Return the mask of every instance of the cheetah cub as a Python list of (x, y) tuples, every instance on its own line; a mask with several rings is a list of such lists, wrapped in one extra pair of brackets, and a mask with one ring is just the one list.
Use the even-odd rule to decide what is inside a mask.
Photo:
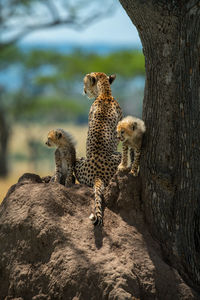
[(128, 116), (119, 121), (117, 127), (117, 134), (118, 138), (122, 141), (122, 157), (120, 165), (118, 166), (118, 170), (123, 170), (127, 167), (128, 159), (128, 148), (130, 148), (130, 153), (132, 166), (131, 167), (131, 172), (134, 176), (138, 176), (139, 170), (139, 166), (141, 151), (142, 142), (143, 136), (146, 130), (146, 128), (144, 122), (140, 119), (135, 117), (129, 116)]
[(75, 183), (75, 179), (73, 175), (74, 170), (75, 166), (76, 157), (75, 144), (70, 134), (69, 134), (62, 129), (55, 129), (57, 130), (52, 130), (48, 133), (46, 145), (50, 147), (57, 146), (57, 148), (55, 152), (55, 163), (56, 167), (55, 170), (55, 174), (52, 178), (52, 182), (53, 181), (60, 183), (61, 183), (61, 177), (64, 177), (65, 181), (65, 186), (68, 187)]

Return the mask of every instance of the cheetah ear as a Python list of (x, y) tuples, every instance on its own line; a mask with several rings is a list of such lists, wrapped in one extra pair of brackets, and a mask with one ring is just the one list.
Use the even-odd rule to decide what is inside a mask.
[(88, 75), (88, 77), (92, 85), (93, 86), (96, 82), (96, 78), (94, 76)]
[(117, 75), (113, 74), (109, 76), (108, 79), (110, 84), (113, 84), (111, 83), (115, 80), (116, 76)]
[(62, 133), (58, 132), (57, 134), (57, 138), (60, 139), (62, 137)]
[(134, 122), (132, 128), (132, 130), (135, 130), (137, 127), (137, 122)]

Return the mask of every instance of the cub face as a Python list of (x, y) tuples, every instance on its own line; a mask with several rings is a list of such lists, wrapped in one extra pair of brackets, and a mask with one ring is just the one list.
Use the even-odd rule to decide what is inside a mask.
[(102, 84), (104, 80), (105, 82), (110, 84), (115, 80), (116, 76), (117, 75), (112, 75), (108, 76), (104, 73), (97, 72), (93, 72), (91, 73), (86, 75), (83, 80), (84, 84), (84, 95), (85, 93), (88, 97), (89, 98), (94, 98), (98, 97), (99, 93), (99, 89), (98, 84), (101, 80)]
[(123, 123), (119, 122), (117, 126), (117, 136), (120, 141), (124, 142), (132, 139), (135, 133), (137, 128), (137, 124), (136, 122), (130, 123)]
[(48, 134), (46, 143), (45, 144), (50, 147), (58, 146), (62, 144), (63, 140), (63, 136), (61, 131), (57, 130), (51, 130)]

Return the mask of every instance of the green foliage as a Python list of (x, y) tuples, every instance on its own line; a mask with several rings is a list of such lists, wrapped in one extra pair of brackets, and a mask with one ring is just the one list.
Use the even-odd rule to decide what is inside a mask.
[(19, 48), (15, 46), (10, 46), (3, 49), (0, 52), (0, 70), (7, 68), (14, 63), (21, 63), (21, 62), (23, 55)]
[(32, 50), (32, 51), (27, 53), (25, 56), (24, 63), (27, 69), (35, 69), (45, 65), (50, 65), (61, 66), (63, 62), (63, 60), (65, 56), (56, 52), (52, 51), (36, 50)]
[[(22, 53), (19, 48), (13, 47), (1, 53), (0, 62), (1, 68), (4, 64), (8, 66), (15, 64), (21, 65), (20, 69), (21, 83), (17, 91), (11, 93), (7, 91), (5, 106), (12, 116), (14, 120), (42, 120), (47, 119), (64, 121), (66, 120), (80, 122), (87, 121), (87, 117), (90, 105), (89, 101), (80, 96), (82, 89), (82, 82), (84, 75), (93, 71), (98, 71), (117, 75), (117, 79), (114, 86), (117, 91), (118, 99), (122, 99), (121, 105), (126, 100), (126, 96), (127, 87), (135, 77), (143, 75), (145, 71), (144, 64), (144, 58), (141, 52), (137, 51), (119, 51), (103, 55), (84, 52), (77, 48), (73, 53), (63, 54), (54, 51), (34, 50)], [(132, 100), (134, 96), (128, 95)], [(133, 110), (138, 110), (133, 106)]]
[(32, 51), (29, 55), (26, 61), (26, 66), (29, 68), (38, 68), (45, 65), (48, 65), (54, 68), (52, 74), (45, 76), (40, 76), (36, 79), (38, 84), (54, 83), (63, 79), (68, 80), (76, 80), (84, 76), (84, 74), (89, 73), (93, 71), (100, 71), (104, 72), (108, 74), (116, 73), (123, 78), (132, 78), (140, 75), (144, 75), (145, 71), (144, 64), (144, 57), (141, 52), (137, 51), (120, 51), (104, 55), (85, 53), (77, 49), (76, 51), (70, 54), (66, 55), (61, 54), (49, 51), (48, 52), (42, 51)]
[(81, 103), (76, 100), (78, 99), (69, 98), (71, 99), (65, 98), (61, 98), (49, 96), (44, 96), (42, 97), (38, 97), (33, 99), (31, 98), (18, 98), (21, 100), (14, 104), (10, 110), (15, 120), (25, 120), (38, 121), (42, 122), (49, 118), (52, 121), (67, 121), (65, 120), (71, 121), (75, 121), (80, 122), (82, 119), (86, 121), (86, 118), (83, 116), (87, 116), (89, 105), (88, 101), (84, 101)]

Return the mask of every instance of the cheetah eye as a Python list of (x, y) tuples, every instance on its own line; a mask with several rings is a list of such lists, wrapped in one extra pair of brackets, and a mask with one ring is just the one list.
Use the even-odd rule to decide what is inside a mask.
[(58, 132), (60, 133), (57, 133), (57, 137), (59, 140), (62, 136), (62, 133)]
[(88, 78), (89, 78), (92, 85), (92, 86), (95, 85), (96, 81), (96, 78), (93, 76), (89, 75)]
[(137, 127), (137, 122), (134, 122), (133, 126), (132, 127), (133, 132)]
[(121, 130), (121, 133), (124, 134), (125, 130)]

